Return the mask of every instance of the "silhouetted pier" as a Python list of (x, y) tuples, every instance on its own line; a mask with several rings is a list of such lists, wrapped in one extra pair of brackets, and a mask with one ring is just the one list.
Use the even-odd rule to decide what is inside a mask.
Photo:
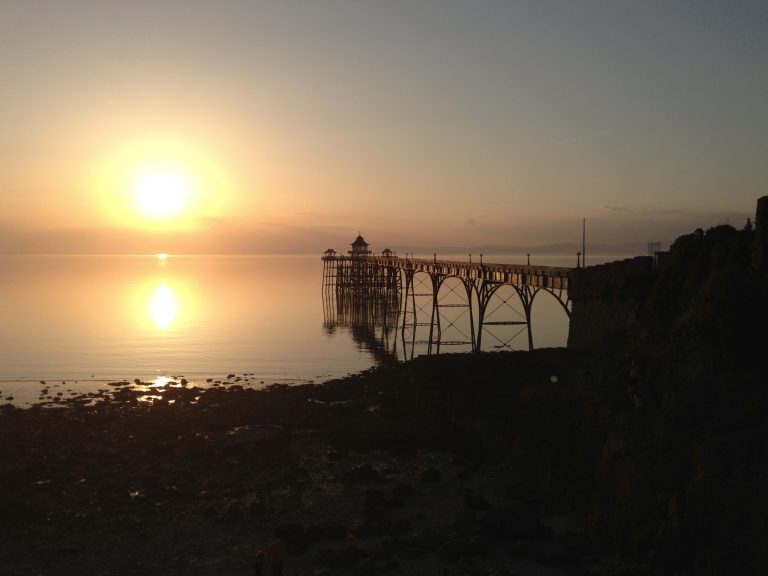
[[(535, 296), (543, 291), (553, 296), (569, 319), (573, 310), (568, 290), (573, 268), (512, 264), (399, 257), (389, 249), (375, 256), (359, 235), (348, 254), (339, 254), (330, 248), (323, 255), (323, 287), (327, 326), (334, 321), (339, 325), (353, 321), (356, 327), (368, 326), (372, 341), (393, 341), (392, 332), (400, 328), (402, 347), (425, 344), (428, 353), (439, 352), (441, 346), (464, 345), (476, 351), (481, 348), (484, 333), (489, 334), (498, 342), (496, 348), (509, 348), (512, 340), (523, 333), (527, 336), (527, 349), (534, 348), (531, 311)], [(514, 328), (513, 333), (500, 336), (494, 332), (503, 326)], [(376, 338), (377, 328), (382, 336)]]

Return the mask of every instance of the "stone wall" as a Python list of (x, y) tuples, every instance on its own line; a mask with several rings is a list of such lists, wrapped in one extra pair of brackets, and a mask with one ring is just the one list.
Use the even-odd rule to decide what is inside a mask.
[(646, 296), (655, 276), (655, 270), (652, 257), (639, 256), (633, 258), (585, 268), (577, 269), (572, 272), (569, 292), (573, 305), (568, 342), (568, 348), (582, 348), (604, 342), (611, 338), (623, 337), (631, 325), (636, 320), (639, 307)]
[(755, 236), (753, 248), (753, 268), (757, 271), (763, 274), (768, 274), (768, 195), (758, 199), (755, 222)]

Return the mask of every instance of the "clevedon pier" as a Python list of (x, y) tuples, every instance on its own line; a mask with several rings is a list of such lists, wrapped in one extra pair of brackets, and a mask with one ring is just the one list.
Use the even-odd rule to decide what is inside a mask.
[(508, 349), (534, 349), (534, 331), (532, 318), (533, 299), (545, 297), (553, 299), (547, 306), (558, 309), (565, 323), (570, 323), (573, 306), (569, 291), (574, 271), (579, 269), (525, 264), (502, 264), (468, 260), (422, 259), (398, 255), (388, 249), (375, 255), (359, 234), (345, 255), (329, 248), (323, 255), (323, 298), (326, 330), (331, 332), (340, 327), (350, 328), (354, 339), (375, 353), (397, 356), (406, 359), (413, 356), (415, 352), (438, 353), (447, 346), (455, 350)]

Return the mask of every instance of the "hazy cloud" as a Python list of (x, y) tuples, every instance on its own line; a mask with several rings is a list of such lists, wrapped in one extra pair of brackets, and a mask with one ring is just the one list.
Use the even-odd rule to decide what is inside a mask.
[(629, 213), (633, 211), (628, 207), (624, 206), (619, 206), (603, 205), (600, 207), (604, 210), (607, 210), (612, 212), (625, 213)]
[[(679, 209), (655, 208), (638, 208), (626, 206), (609, 205), (603, 204), (600, 209), (617, 214), (629, 214), (638, 217), (648, 218), (667, 217), (684, 217), (685, 213)], [(696, 218), (702, 217), (702, 215), (692, 214), (689, 216)], [(714, 215), (709, 214), (704, 217), (710, 218)]]

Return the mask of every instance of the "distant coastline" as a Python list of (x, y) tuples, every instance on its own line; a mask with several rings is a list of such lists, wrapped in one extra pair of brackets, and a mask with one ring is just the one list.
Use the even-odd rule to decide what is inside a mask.
[[(445, 254), (525, 255), (529, 253), (533, 255), (571, 255), (582, 249), (578, 243), (557, 243), (544, 245), (484, 245), (462, 246), (432, 246), (428, 245), (414, 246), (386, 245), (398, 254), (413, 253), (418, 255)], [(61, 250), (23, 250), (7, 245), (0, 245), (0, 256), (29, 255), (51, 256), (55, 255), (88, 256), (106, 256), (110, 255), (129, 256), (141, 256), (154, 254), (158, 251), (146, 250), (117, 250), (109, 247), (75, 251)], [(239, 251), (165, 251), (172, 255), (259, 256), (313, 256), (323, 251), (319, 249), (314, 250), (276, 251), (243, 250)], [(611, 255), (622, 256), (643, 255), (647, 253), (647, 243), (632, 242), (619, 244), (599, 243), (586, 243), (587, 254), (607, 256)], [(662, 249), (669, 247), (662, 245)]]

